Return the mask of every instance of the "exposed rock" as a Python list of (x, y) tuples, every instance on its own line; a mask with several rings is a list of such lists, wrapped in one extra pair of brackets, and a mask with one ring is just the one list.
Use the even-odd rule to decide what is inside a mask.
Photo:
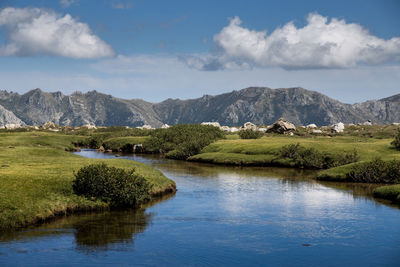
[(313, 129), (311, 133), (314, 134), (321, 134), (324, 132), (321, 130), (317, 129)]
[(362, 124), (365, 126), (372, 126), (372, 122), (369, 120), (368, 120)]
[(22, 95), (0, 90), (0, 126), (5, 124), (42, 125), (48, 121), (64, 126), (75, 126), (89, 124), (99, 126), (107, 126), (126, 125), (132, 127), (144, 125), (151, 125), (155, 127), (160, 127), (164, 124), (172, 125), (186, 123), (192, 124), (207, 121), (219, 121), (222, 125), (239, 126), (248, 121), (258, 125), (271, 124), (282, 116), (298, 126), (312, 121), (318, 125), (330, 125), (341, 121), (345, 123), (362, 123), (368, 120), (380, 124), (400, 122), (400, 94), (378, 100), (368, 101), (351, 105), (342, 103), (317, 92), (311, 91), (301, 88), (289, 88), (273, 89), (262, 87), (251, 87), (240, 90), (214, 96), (207, 95), (200, 98), (187, 100), (168, 99), (159, 103), (152, 103), (137, 99), (129, 100), (117, 98), (94, 91), (86, 93), (75, 93), (69, 96), (60, 92), (50, 93), (35, 89)]
[(52, 129), (56, 128), (56, 126), (54, 122), (49, 121), (47, 122), (43, 125), (41, 126), (45, 129)]
[(295, 129), (297, 128), (293, 124), (282, 118), (278, 119), (273, 125), (268, 128), (266, 132), (269, 133), (269, 132), (273, 132), (282, 134), (288, 132), (297, 130)]
[(312, 129), (317, 128), (317, 125), (315, 124), (310, 124), (305, 127), (308, 128)]
[(81, 127), (84, 127), (88, 129), (96, 129), (98, 128), (94, 125), (90, 124), (86, 124)]
[(167, 124), (163, 124), (161, 127), (162, 129), (166, 129), (171, 127)]
[(221, 126), (220, 129), (225, 132), (229, 132), (230, 131), (230, 127), (228, 126)]
[(257, 130), (257, 126), (254, 124), (250, 122), (246, 122), (241, 128), (241, 130), (255, 130), (253, 131)]
[(145, 125), (137, 127), (135, 128), (142, 129), (153, 130), (154, 128), (150, 125), (146, 125), (145, 123)]
[(9, 124), (10, 125), (21, 125), (21, 127), (24, 123), (12, 112), (6, 109), (2, 106), (0, 104), (0, 126), (4, 126), (2, 127), (5, 128), (5, 125)]
[(344, 131), (344, 127), (345, 128), (343, 123), (341, 122), (334, 124), (331, 126), (331, 131), (334, 133), (340, 133)]
[(7, 128), (8, 130), (20, 128), (23, 127), (19, 124), (7, 124), (4, 126), (6, 130)]
[(216, 122), (202, 122), (201, 125), (209, 125), (220, 128), (221, 127), (220, 123)]
[(133, 153), (142, 153), (144, 151), (143, 146), (142, 144), (135, 144), (133, 147)]

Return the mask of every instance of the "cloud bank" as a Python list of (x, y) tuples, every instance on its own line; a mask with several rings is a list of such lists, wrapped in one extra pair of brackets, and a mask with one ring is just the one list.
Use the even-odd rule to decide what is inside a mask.
[(13, 8), (10, 7), (0, 10), (0, 27), (4, 25), (7, 29), (7, 42), (5, 46), (0, 47), (0, 56), (25, 56), (46, 55), (67, 57), (74, 58), (97, 58), (113, 56), (114, 52), (111, 47), (97, 36), (93, 34), (87, 24), (79, 22), (68, 14), (62, 16), (50, 10), (37, 8)]
[(242, 67), (246, 68), (254, 66), (261, 67), (281, 67), (287, 69), (348, 68), (362, 64), (373, 65), (395, 61), (400, 61), (400, 38), (396, 37), (389, 40), (384, 40), (373, 35), (360, 25), (353, 23), (348, 23), (344, 20), (333, 18), (328, 22), (328, 18), (312, 12), (307, 18), (307, 24), (301, 28), (297, 28), (292, 21), (272, 32), (251, 30), (241, 26), (242, 22), (239, 17), (234, 17), (227, 26), (214, 36), (216, 51), (210, 55), (184, 57), (184, 61), (191, 67), (203, 70), (209, 70), (226, 69)]

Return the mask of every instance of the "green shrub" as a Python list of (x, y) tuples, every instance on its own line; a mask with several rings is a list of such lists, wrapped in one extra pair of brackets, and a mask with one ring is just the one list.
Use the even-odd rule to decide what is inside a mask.
[(102, 164), (94, 164), (83, 167), (75, 174), (75, 179), (73, 183), (73, 189), (76, 194), (83, 195), (88, 198), (100, 199), (108, 203), (112, 206), (136, 206), (150, 199), (149, 190), (149, 184), (144, 178), (136, 173), (134, 169), (127, 171), (121, 168), (109, 167), (104, 163)]
[(350, 153), (339, 154), (335, 154), (323, 152), (320, 152), (313, 148), (306, 148), (297, 143), (298, 144), (290, 144), (283, 147), (280, 151), (280, 158), (286, 158), (291, 159), (294, 163), (295, 166), (305, 168), (312, 168), (323, 169), (335, 167), (347, 164), (358, 161), (358, 154), (356, 150)]
[(390, 143), (398, 150), (400, 150), (400, 130), (399, 128), (397, 135), (393, 141)]
[(400, 185), (392, 185), (388, 186), (383, 186), (376, 188), (373, 192), (374, 197), (398, 201), (400, 200)]
[(241, 139), (256, 139), (260, 138), (264, 135), (263, 133), (259, 131), (255, 131), (250, 129), (246, 129), (248, 130), (243, 130), (239, 132), (239, 135)]
[(372, 161), (360, 163), (352, 166), (351, 170), (347, 174), (347, 179), (351, 181), (357, 182), (376, 183), (400, 183), (400, 161), (396, 160), (384, 161), (378, 158)]
[(147, 151), (155, 153), (165, 153), (167, 158), (186, 159), (191, 156), (199, 153), (205, 147), (218, 139), (224, 138), (224, 134), (219, 128), (212, 126), (195, 124), (193, 125), (184, 124), (180, 125), (176, 125), (166, 129), (157, 129), (152, 132), (150, 138), (146, 140), (143, 144)]

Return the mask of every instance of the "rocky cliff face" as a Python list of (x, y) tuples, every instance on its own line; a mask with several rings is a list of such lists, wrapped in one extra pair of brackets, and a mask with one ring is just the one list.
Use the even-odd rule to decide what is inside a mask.
[(9, 111), (3, 107), (1, 105), (0, 107), (0, 126), (4, 126), (12, 124), (22, 125), (24, 124), (18, 117), (17, 118), (13, 112)]
[(86, 93), (75, 93), (69, 96), (59, 92), (49, 93), (36, 89), (22, 95), (5, 91), (0, 91), (0, 126), (10, 123), (16, 123), (32, 125), (41, 125), (48, 121), (63, 125), (77, 126), (87, 124), (94, 124), (100, 126), (123, 125), (134, 127), (149, 124), (155, 127), (160, 127), (164, 122), (171, 125), (185, 123), (200, 123), (204, 121), (217, 121), (224, 125), (241, 125), (248, 121), (258, 124), (271, 124), (279, 118), (283, 117), (297, 125), (313, 123), (320, 125), (326, 125), (338, 122), (351, 123), (356, 123), (370, 120), (374, 123), (383, 123), (400, 122), (400, 94), (379, 100), (368, 101), (351, 105), (342, 103), (317, 92), (311, 91), (301, 88), (289, 88), (275, 89), (256, 87), (252, 87), (241, 90), (214, 96), (206, 95), (200, 98), (187, 100), (169, 99), (159, 103), (151, 103), (138, 99), (130, 100), (120, 99), (93, 91)]
[(250, 87), (242, 90), (215, 96), (203, 96), (202, 98), (184, 101), (170, 99), (154, 105), (154, 109), (162, 121), (168, 124), (185, 123), (199, 123), (203, 121), (217, 121), (224, 125), (241, 125), (248, 121), (258, 124), (271, 124), (281, 117), (283, 117), (297, 125), (315, 123), (319, 125), (326, 125), (338, 122), (351, 123), (363, 122), (369, 119), (376, 123), (387, 123), (400, 121), (400, 97), (395, 96), (381, 100), (364, 102), (364, 103), (351, 105), (342, 103), (317, 92), (311, 91), (301, 88), (289, 88), (275, 89), (255, 87)]

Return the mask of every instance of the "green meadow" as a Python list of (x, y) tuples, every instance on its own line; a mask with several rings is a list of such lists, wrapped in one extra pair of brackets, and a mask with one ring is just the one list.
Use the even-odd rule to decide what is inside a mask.
[(175, 183), (166, 177), (159, 171), (145, 164), (128, 160), (116, 159), (104, 160), (84, 158), (66, 151), (70, 149), (73, 142), (79, 142), (83, 137), (76, 135), (66, 135), (61, 133), (41, 132), (1, 132), (0, 137), (0, 228), (12, 228), (37, 223), (55, 216), (81, 210), (88, 210), (109, 209), (106, 203), (88, 199), (73, 193), (72, 182), (74, 178), (74, 173), (84, 166), (94, 163), (105, 162), (110, 166), (128, 169), (135, 168), (136, 172), (146, 178), (151, 186), (151, 195), (157, 195), (175, 189)]

